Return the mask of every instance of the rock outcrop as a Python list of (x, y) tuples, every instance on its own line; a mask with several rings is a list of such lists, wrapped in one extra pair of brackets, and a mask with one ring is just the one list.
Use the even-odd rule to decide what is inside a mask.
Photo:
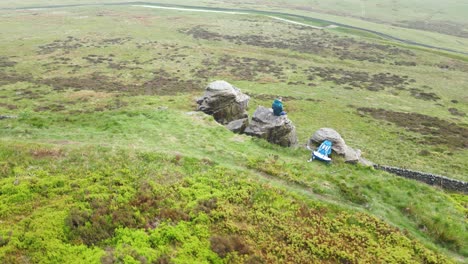
[(0, 115), (0, 120), (3, 119), (13, 119), (18, 117), (16, 116), (2, 115)]
[(250, 123), (244, 131), (245, 134), (265, 139), (269, 142), (272, 143), (287, 147), (293, 146), (297, 144), (297, 137), (295, 127), (291, 121), (285, 116), (277, 116), (273, 115), (272, 109), (261, 106), (259, 106), (254, 113), (252, 119)]
[(373, 166), (373, 163), (361, 157), (361, 151), (358, 149), (354, 149), (346, 145), (345, 141), (338, 132), (330, 128), (321, 128), (315, 132), (309, 140), (308, 145), (311, 145), (311, 143), (318, 145), (325, 140), (330, 140), (333, 144), (332, 149), (338, 154), (344, 156), (346, 162), (353, 163), (359, 163), (366, 166)]
[(227, 128), (233, 132), (236, 133), (241, 133), (245, 130), (249, 123), (248, 117), (243, 119), (240, 119), (232, 121), (225, 126)]
[(243, 119), (248, 117), (247, 111), (246, 111), (250, 97), (248, 95), (244, 94), (237, 88), (225, 81), (214, 81), (207, 86), (204, 95), (197, 100), (198, 110), (202, 111), (207, 114), (212, 115), (217, 122), (225, 125), (235, 120)]
[(309, 143), (321, 144), (324, 140), (328, 140), (332, 142), (333, 144), (332, 148), (337, 154), (344, 155), (347, 149), (347, 144), (346, 146), (345, 142), (341, 136), (338, 132), (330, 128), (321, 128), (315, 132), (312, 136), (309, 141)]

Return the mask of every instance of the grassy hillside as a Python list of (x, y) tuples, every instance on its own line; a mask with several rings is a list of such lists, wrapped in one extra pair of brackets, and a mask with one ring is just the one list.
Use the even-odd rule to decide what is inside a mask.
[(0, 259), (7, 263), (173, 263), (280, 263), (329, 262), (440, 263), (461, 262), (468, 254), (466, 224), (466, 195), (447, 193), (428, 186), (371, 169), (347, 165), (337, 156), (332, 166), (316, 163), (306, 163), (309, 153), (302, 148), (286, 149), (242, 135), (233, 134), (204, 114), (192, 112), (207, 83), (219, 79), (229, 81), (251, 96), (250, 113), (259, 105), (269, 106), (274, 96), (283, 95), (288, 116), (295, 123), (301, 144), (319, 127), (332, 127), (340, 133), (349, 145), (363, 150), (364, 156), (376, 163), (410, 168), (467, 180), (468, 63), (466, 57), (406, 48), (363, 36), (349, 35), (343, 31), (321, 31), (259, 16), (171, 11), (127, 6), (109, 6), (100, 8), (80, 7), (45, 10), (0, 11), (0, 114), (18, 117), (0, 120)]
[[(4, 263), (115, 263), (168, 263), (245, 263), (279, 263), (284, 262), (301, 263), (313, 261), (339, 262), (344, 261), (386, 262), (390, 263), (405, 262), (450, 263), (449, 259), (426, 248), (404, 229), (399, 229), (365, 212), (364, 208), (344, 204), (355, 202), (362, 205), (362, 199), (342, 181), (340, 188), (344, 195), (343, 205), (313, 199), (312, 195), (270, 186), (272, 184), (257, 180), (254, 172), (226, 168), (209, 159), (195, 159), (178, 154), (172, 156), (128, 149), (90, 146), (67, 147), (2, 143), (1, 157), (4, 161), (1, 192), (2, 244), (0, 255)], [(410, 185), (416, 198), (422, 198), (417, 189), (421, 188), (434, 196), (426, 203), (457, 218), (462, 217), (450, 198), (429, 188), (397, 179), (390, 180), (400, 186)], [(431, 221), (424, 223), (443, 242), (449, 242), (451, 247), (459, 248), (461, 242), (444, 241), (458, 237), (456, 230), (461, 225), (441, 218), (439, 223)], [(417, 205), (402, 209), (408, 217), (425, 215)], [(451, 232), (443, 229), (446, 224), (450, 224)], [(368, 171), (367, 177), (375, 177)], [(379, 185), (371, 184), (375, 188), (380, 189)]]

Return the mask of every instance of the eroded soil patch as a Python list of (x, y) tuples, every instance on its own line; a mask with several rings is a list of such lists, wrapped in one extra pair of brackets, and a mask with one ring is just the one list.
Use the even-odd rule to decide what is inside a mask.
[(138, 90), (140, 94), (146, 94), (153, 95), (151, 94), (166, 95), (174, 95), (178, 93), (187, 93), (195, 91), (203, 91), (203, 86), (201, 80), (184, 80), (177, 76), (172, 75), (162, 69), (154, 72), (154, 78), (140, 86), (136, 85), (136, 90)]
[(86, 39), (79, 39), (75, 37), (71, 36), (67, 36), (66, 39), (60, 40), (55, 40), (51, 43), (39, 46), (38, 54), (44, 55), (45, 54), (50, 54), (59, 51), (61, 51), (65, 53), (69, 53), (70, 51), (85, 47), (101, 48), (106, 47), (110, 45), (121, 45), (128, 42), (133, 39), (129, 37), (121, 38), (117, 38), (103, 39), (99, 41), (94, 41)]
[[(253, 98), (260, 100), (269, 101), (271, 101), (277, 98), (278, 97), (277, 95), (267, 94), (259, 94), (245, 93), (248, 95)], [(321, 102), (322, 100), (310, 98), (304, 98), (292, 96), (282, 96), (283, 101), (290, 101), (297, 100), (295, 101), (302, 100), (314, 102)]]
[[(98, 72), (86, 76), (72, 77), (37, 78), (24, 74), (24, 75), (13, 72), (9, 73), (0, 71), (0, 86), (20, 82), (27, 82), (35, 85), (33, 88), (39, 85), (46, 85), (51, 87), (57, 91), (64, 91), (70, 89), (77, 91), (84, 90), (88, 90), (106, 92), (123, 92), (132, 95), (139, 95), (143, 94), (148, 95), (174, 95), (178, 93), (185, 93), (204, 89), (201, 80), (185, 80), (162, 69), (153, 72), (153, 78), (141, 84), (129, 84), (121, 82), (111, 77), (102, 74)], [(45, 91), (35, 91), (29, 88), (25, 89), (21, 88), (15, 90), (16, 95), (14, 100), (29, 99), (39, 99), (48, 93)]]
[(402, 76), (394, 74), (388, 73), (369, 74), (368, 72), (347, 70), (338, 68), (320, 67), (310, 67), (304, 70), (308, 80), (314, 80), (318, 76), (323, 80), (333, 82), (339, 85), (349, 85), (351, 89), (354, 88), (360, 88), (372, 91), (380, 91), (386, 88), (392, 88), (402, 90), (406, 89), (406, 86), (416, 81), (406, 76)]
[(35, 108), (34, 109), (35, 112), (51, 111), (56, 112), (62, 111), (66, 109), (64, 105), (62, 104), (55, 103), (47, 105), (42, 105)]
[(29, 75), (19, 74), (15, 72), (12, 72), (0, 71), (0, 86), (5, 85), (11, 84), (19, 82), (27, 82), (31, 80), (33, 76)]
[(61, 77), (37, 80), (42, 84), (48, 85), (52, 87), (56, 90), (65, 90), (71, 88), (77, 90), (87, 90), (113, 92), (123, 92), (132, 95), (139, 95), (143, 94), (148, 95), (173, 95), (180, 93), (191, 92), (195, 90), (201, 90), (202, 86), (201, 81), (195, 80), (184, 80), (163, 70), (153, 71), (154, 78), (140, 85), (134, 84), (128, 84), (122, 83), (99, 73), (94, 73), (90, 76), (63, 78)]
[(89, 63), (95, 65), (103, 64), (107, 65), (108, 68), (119, 70), (133, 70), (142, 69), (141, 67), (137, 66), (135, 66), (141, 64), (138, 60), (134, 59), (133, 61), (119, 61), (115, 59), (115, 55), (114, 54), (110, 54), (107, 56), (91, 54), (89, 55), (81, 58), (83, 59)]
[[(416, 88), (411, 88), (410, 91), (411, 96), (417, 99), (419, 99), (427, 101), (436, 101), (440, 99), (441, 98), (434, 93), (432, 92), (425, 92), (424, 90)], [(423, 87), (426, 88), (430, 88), (428, 87)]]
[(435, 65), (437, 67), (441, 69), (455, 71), (468, 72), (468, 63), (457, 60), (449, 60), (451, 61), (441, 62)]
[(0, 108), (5, 108), (9, 110), (13, 110), (18, 109), (18, 106), (16, 105), (4, 103), (0, 103)]
[(64, 154), (61, 149), (47, 149), (39, 148), (30, 151), (31, 156), (32, 156), (39, 159), (42, 158), (48, 158), (52, 157), (53, 158), (58, 158), (64, 156)]
[(81, 60), (75, 57), (68, 55), (72, 51), (91, 47), (97, 50), (107, 50), (108, 45), (121, 46), (132, 40), (132, 38), (123, 38), (99, 39), (92, 41), (88, 39), (80, 39), (70, 36), (62, 40), (56, 40), (53, 42), (39, 47), (38, 53), (44, 55), (49, 55), (47, 61), (41, 64), (46, 73), (56, 71), (67, 68), (70, 69), (69, 74), (74, 74), (79, 72), (79, 70), (92, 66), (106, 67), (113, 70), (141, 70), (143, 66), (158, 64), (162, 62), (173, 64), (184, 64), (188, 56), (180, 51), (191, 48), (188, 46), (181, 46), (177, 44), (163, 43), (156, 41), (148, 41), (135, 43), (137, 49), (145, 50), (151, 53), (151, 58), (139, 59), (137, 55), (132, 59), (122, 59), (112, 53), (106, 54), (89, 54), (81, 56)]
[(230, 75), (236, 79), (242, 80), (257, 81), (260, 75), (269, 75), (273, 76), (277, 79), (285, 78), (284, 69), (282, 66), (271, 60), (250, 58), (251, 57), (236, 57), (228, 55), (225, 55), (216, 60), (204, 59), (202, 62), (203, 67), (191, 71), (195, 76), (206, 80), (214, 76), (225, 75)]
[(458, 109), (456, 108), (449, 108), (448, 110), (451, 114), (455, 116), (459, 116), (463, 117), (467, 115), (466, 114)]
[(11, 60), (10, 57), (0, 56), (0, 68), (5, 67), (12, 67), (16, 65), (17, 64), (16, 62)]
[[(413, 52), (388, 45), (377, 44), (358, 41), (352, 38), (344, 37), (339, 37), (326, 32), (322, 32), (304, 31), (299, 34), (290, 36), (278, 35), (253, 34), (247, 35), (226, 35), (211, 31), (200, 26), (196, 26), (189, 29), (180, 30), (180, 32), (191, 36), (196, 39), (200, 39), (218, 41), (222, 40), (231, 42), (239, 45), (243, 44), (267, 48), (288, 49), (304, 53), (318, 54), (324, 56), (334, 56), (344, 60), (345, 59), (361, 61), (368, 61), (376, 63), (387, 63), (387, 60), (393, 59), (397, 56), (405, 55), (409, 57), (415, 56)], [(416, 64), (412, 62), (401, 61), (401, 57), (398, 63), (402, 65)]]
[(46, 79), (38, 79), (37, 82), (51, 87), (55, 90), (61, 91), (66, 90), (72, 88), (76, 90), (83, 90), (106, 91), (119, 91), (128, 92), (130, 87), (127, 87), (121, 83), (99, 73), (94, 73), (89, 76), (75, 77), (71, 77), (67, 78), (63, 77), (50, 78)]
[(424, 137), (420, 143), (434, 145), (442, 144), (454, 148), (468, 148), (468, 129), (447, 121), (438, 118), (415, 113), (409, 113), (389, 111), (388, 110), (372, 108), (358, 108), (358, 113), (369, 115), (376, 119), (383, 120), (390, 122), (409, 131), (415, 132), (424, 135)]

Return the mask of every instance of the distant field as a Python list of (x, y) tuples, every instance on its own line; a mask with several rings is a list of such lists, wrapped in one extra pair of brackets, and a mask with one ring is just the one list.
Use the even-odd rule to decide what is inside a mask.
[[(371, 1), (365, 0), (349, 0), (343, 1), (329, 0), (325, 1), (309, 0), (294, 0), (290, 1), (239, 1), (247, 6), (270, 6), (280, 8), (284, 8), (307, 11), (328, 13), (333, 15), (346, 16), (382, 23), (392, 24), (400, 26), (431, 31), (462, 37), (468, 37), (468, 3), (465, 1), (455, 0), (443, 1), (431, 0), (427, 1), (417, 0), (406, 1), (398, 0)], [(223, 1), (227, 3), (230, 1)]]
[[(466, 15), (468, 11), (468, 5), (465, 1), (455, 0), (437, 1), (439, 0), (412, 0), (408, 1), (398, 0), (368, 1), (370, 0), (343, 0), (345, 1), (331, 0), (322, 1), (316, 0), (293, 0), (281, 1), (277, 0), (243, 1), (236, 1), (235, 5), (230, 1), (217, 0), (206, 2), (191, 0), (182, 0), (170, 1), (164, 0), (154, 1), (150, 0), (141, 2), (165, 3), (195, 5), (204, 5), (233, 6), (251, 8), (267, 8), (299, 10), (328, 13), (335, 15), (341, 15), (379, 22), (389, 23), (417, 28), (425, 29), (438, 32), (442, 31), (446, 34), (461, 35), (466, 37), (467, 31), (468, 19)], [(101, 3), (124, 2), (119, 0), (97, 1), (90, 1), (86, 0), (82, 1), (73, 0), (51, 1), (46, 2), (34, 0), (16, 1), (7, 0), (1, 2), (0, 7), (11, 7), (41, 5), (60, 4), (80, 4), (101, 2)]]
[[(438, 2), (422, 3), (411, 2), (386, 4), (387, 2), (376, 4), (367, 3), (362, 5), (361, 11), (362, 15), (365, 5), (370, 11), (369, 17), (364, 18), (354, 15), (353, 7), (357, 7), (356, 3), (348, 1), (340, 1), (332, 4), (328, 2), (312, 3), (305, 1), (295, 1), (284, 3), (276, 1), (268, 1), (267, 3), (242, 1), (233, 4), (229, 1), (211, 2), (207, 3), (193, 0), (159, 1), (153, 1), (149, 0), (142, 3), (156, 3), (219, 8), (244, 9), (286, 13), (326, 20), (375, 31), (405, 40), (442, 48), (468, 53), (468, 41), (465, 30), (466, 17), (462, 15), (466, 13), (466, 4), (458, 3), (444, 3), (440, 9)], [(7, 1), (0, 3), (0, 8), (17, 8), (35, 6), (89, 4), (97, 5), (101, 4), (120, 3), (127, 4), (124, 2), (115, 0), (103, 1), (85, 1), (67, 0), (65, 1), (50, 1), (46, 3), (33, 1), (23, 1), (19, 3), (15, 1)], [(435, 15), (433, 10), (437, 10), (436, 14), (441, 15), (450, 20), (431, 20)], [(388, 19), (373, 19), (371, 15), (388, 17)], [(425, 17), (423, 23), (419, 20), (421, 16)], [(395, 22), (392, 18), (399, 19)]]
[[(409, 263), (442, 263), (461, 262), (468, 256), (466, 224), (467, 195), (448, 193), (421, 183), (401, 178), (368, 168), (346, 164), (336, 155), (332, 165), (306, 162), (310, 153), (302, 147), (319, 127), (335, 128), (350, 146), (361, 149), (364, 157), (379, 164), (396, 166), (468, 180), (468, 67), (467, 56), (416, 48), (341, 29), (319, 30), (269, 18), (265, 16), (160, 10), (136, 6), (107, 6), (22, 10), (0, 10), (0, 114), (17, 118), (0, 119), (0, 260), (7, 262), (78, 263), (87, 256), (89, 263), (118, 261), (132, 263), (170, 260), (221, 263), (259, 263), (303, 262), (310, 260), (336, 262), (356, 262), (361, 256), (368, 262)], [(276, 96), (283, 95), (288, 116), (296, 126), (300, 144), (296, 149), (283, 148), (243, 135), (233, 134), (204, 114), (194, 113), (196, 101), (209, 81), (224, 79), (250, 95), (250, 115), (260, 105), (269, 106)], [(17, 3), (3, 1), (3, 7)], [(21, 5), (38, 3), (24, 1)]]
[[(343, 1), (331, 0), (322, 1), (314, 0), (290, 0), (286, 1), (274, 0), (263, 0), (255, 1), (241, 0), (236, 2), (235, 6), (240, 6), (254, 8), (274, 8), (298, 10), (329, 13), (335, 15), (343, 15), (378, 22), (396, 24), (402, 26), (406, 26), (449, 34), (467, 37), (467, 31), (468, 19), (466, 15), (468, 11), (468, 5), (465, 1), (455, 0), (440, 1), (434, 0), (423, 1), (421, 0), (414, 0), (408, 1), (396, 0), (371, 1), (367, 0), (347, 0)], [(60, 4), (125, 2), (125, 1), (110, 0), (106, 1), (83, 1), (71, 0), (39, 2), (34, 0), (19, 1), (4, 0), (0, 5), (0, 7), (11, 7), (41, 5)], [(194, 5), (205, 5), (232, 6), (233, 2), (223, 0), (207, 2), (196, 0), (181, 0), (169, 1), (165, 0), (155, 1), (150, 0), (140, 2), (168, 3)]]

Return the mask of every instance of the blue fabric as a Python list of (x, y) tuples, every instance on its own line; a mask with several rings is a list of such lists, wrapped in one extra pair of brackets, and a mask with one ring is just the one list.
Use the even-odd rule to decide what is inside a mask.
[(272, 105), (273, 112), (275, 116), (280, 116), (282, 114), (283, 110), (283, 106), (282, 102), (276, 99), (275, 99)]
[(332, 142), (328, 140), (325, 140), (319, 147), (316, 151), (326, 156), (330, 155), (332, 151)]

